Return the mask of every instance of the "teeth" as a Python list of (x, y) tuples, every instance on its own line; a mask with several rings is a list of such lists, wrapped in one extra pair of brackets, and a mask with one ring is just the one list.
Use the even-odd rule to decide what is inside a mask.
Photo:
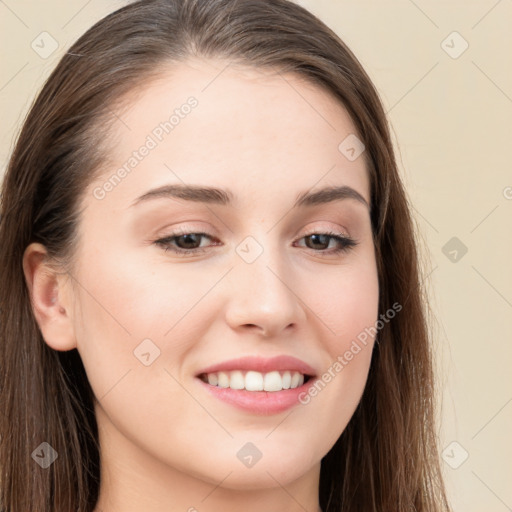
[(263, 391), (263, 376), (261, 373), (253, 371), (248, 371), (245, 377), (245, 389), (251, 391)]
[(218, 386), (224, 388), (225, 388), (229, 387), (230, 381), (229, 376), (227, 373), (223, 372), (218, 372)]
[(289, 371), (285, 371), (282, 377), (282, 383), (283, 389), (289, 389), (291, 385), (291, 374)]
[(244, 376), (241, 371), (234, 371), (230, 373), (229, 380), (229, 387), (232, 389), (244, 389), (245, 385), (245, 381)]
[(292, 389), (303, 385), (305, 378), (303, 374), (297, 372), (283, 371), (285, 372), (274, 371), (263, 374), (255, 371), (248, 371), (244, 374), (240, 369), (235, 371), (210, 373), (202, 376), (202, 380), (213, 386), (238, 390), (244, 389), (250, 391), (270, 391), (268, 392), (280, 391), (284, 389)]
[(266, 373), (264, 376), (263, 389), (266, 391), (278, 391), (283, 389), (282, 378), (278, 371), (272, 371), (274, 372)]

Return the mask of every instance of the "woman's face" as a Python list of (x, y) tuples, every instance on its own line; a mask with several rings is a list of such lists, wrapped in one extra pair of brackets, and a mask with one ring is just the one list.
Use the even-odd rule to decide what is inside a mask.
[[(80, 240), (73, 277), (74, 307), (69, 313), (77, 346), (97, 401), (96, 411), (104, 460), (121, 470), (153, 472), (164, 480), (172, 474), (188, 475), (225, 488), (252, 489), (285, 485), (309, 474), (318, 477), (320, 461), (343, 432), (361, 397), (367, 377), (374, 340), (369, 335), (364, 345), (356, 338), (376, 321), (378, 313), (378, 281), (369, 210), (369, 178), (348, 112), (327, 93), (294, 75), (237, 67), (222, 61), (193, 60), (174, 66), (165, 77), (133, 95), (127, 108), (113, 112), (111, 148), (102, 176), (86, 191), (79, 230)], [(326, 187), (341, 187), (337, 193), (314, 196)], [(336, 235), (354, 240), (354, 246)]]

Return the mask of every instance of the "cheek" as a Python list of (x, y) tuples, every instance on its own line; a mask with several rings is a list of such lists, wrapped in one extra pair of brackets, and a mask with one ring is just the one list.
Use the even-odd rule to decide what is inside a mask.
[[(343, 282), (333, 300), (335, 307), (332, 311), (332, 321), (336, 335), (330, 338), (328, 350), (331, 357), (330, 374), (344, 374), (342, 381), (338, 382), (341, 388), (340, 392), (357, 397), (362, 393), (366, 380), (376, 333), (375, 327), (378, 316), (379, 294), (379, 287), (377, 271), (374, 259), (362, 263), (344, 275)], [(353, 392), (346, 388), (348, 381)]]
[(352, 265), (340, 266), (336, 272), (326, 271), (324, 276), (318, 275), (315, 287), (309, 286), (308, 295), (315, 305), (313, 309), (327, 329), (326, 345), (330, 355), (334, 358), (350, 346), (350, 342), (369, 327), (374, 326), (378, 316), (379, 288), (378, 278), (375, 260), (370, 256), (361, 258)]
[[(157, 263), (152, 262), (151, 258), (131, 257), (116, 253), (102, 256), (100, 261), (91, 261), (92, 272), (81, 271), (81, 279), (85, 284), (80, 294), (83, 313), (81, 317), (87, 319), (89, 330), (109, 331), (112, 341), (121, 344), (123, 339), (130, 338), (132, 343), (150, 337), (161, 338), (169, 332), (195, 303), (206, 293), (211, 285), (207, 280), (192, 279), (194, 272), (183, 270), (180, 265), (174, 264), (175, 269), (161, 261)], [(85, 256), (83, 269), (88, 268)]]
[(366, 383), (371, 360), (375, 336), (375, 327), (378, 316), (379, 286), (375, 260), (370, 258), (360, 260), (357, 265), (342, 267), (336, 277), (331, 273), (330, 278), (318, 281), (321, 286), (312, 291), (311, 298), (315, 305), (315, 311), (325, 327), (323, 341), (323, 347), (328, 355), (321, 374), (314, 385), (299, 398), (311, 417), (315, 417), (319, 424), (324, 425), (324, 438), (320, 441), (324, 450), (332, 445), (341, 434), (350, 420), (360, 400)]
[[(78, 349), (97, 397), (101, 396), (129, 371), (137, 371), (141, 368), (148, 369), (144, 364), (149, 357), (142, 355), (150, 352), (149, 359), (161, 363), (165, 354), (164, 344), (172, 343), (173, 326), (180, 326), (179, 322), (201, 291), (189, 286), (180, 278), (178, 272), (167, 284), (147, 261), (143, 262), (113, 254), (103, 254), (101, 258), (93, 260), (86, 255), (82, 260), (84, 264), (79, 274), (79, 309), (75, 314), (75, 325)], [(179, 345), (171, 350), (174, 359), (179, 360), (181, 354)], [(95, 268), (89, 273), (86, 268)]]

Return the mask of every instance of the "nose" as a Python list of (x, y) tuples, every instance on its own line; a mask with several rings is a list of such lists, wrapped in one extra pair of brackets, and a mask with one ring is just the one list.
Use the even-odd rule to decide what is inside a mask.
[(273, 250), (267, 249), (252, 264), (241, 260), (230, 273), (231, 284), (229, 288), (230, 294), (226, 314), (226, 320), (232, 329), (241, 333), (244, 331), (253, 332), (267, 338), (279, 337), (295, 331), (304, 321), (306, 317), (303, 303), (300, 297), (300, 290), (293, 289), (298, 285), (294, 280), (289, 263), (277, 249)]

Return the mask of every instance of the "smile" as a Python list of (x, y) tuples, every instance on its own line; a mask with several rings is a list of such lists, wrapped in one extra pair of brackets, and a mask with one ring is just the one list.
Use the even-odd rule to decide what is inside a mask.
[(233, 370), (235, 371), (223, 372), (203, 373), (198, 377), (204, 382), (217, 387), (238, 390), (275, 392), (290, 389), (294, 389), (304, 384), (310, 377), (299, 372), (295, 371), (273, 371), (266, 373), (251, 371)]

